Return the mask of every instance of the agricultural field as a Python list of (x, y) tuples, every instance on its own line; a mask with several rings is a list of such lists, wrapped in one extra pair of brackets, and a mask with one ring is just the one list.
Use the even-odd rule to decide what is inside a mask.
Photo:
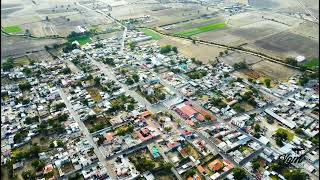
[(161, 35), (151, 30), (143, 28), (140, 28), (139, 31), (140, 31), (147, 35), (152, 37), (152, 39), (157, 40), (161, 39), (163, 37)]
[(23, 31), (20, 26), (6, 26), (8, 27), (4, 27), (3, 29), (5, 32), (14, 34), (15, 33), (22, 33)]
[(59, 39), (43, 39), (39, 40), (29, 39), (21, 37), (9, 37), (5, 35), (1, 34), (1, 59), (5, 59), (6, 57), (23, 55), (28, 52), (33, 51), (39, 51), (44, 50), (44, 46), (46, 45), (51, 46), (54, 44), (59, 44), (65, 42), (65, 40)]
[[(318, 57), (319, 55), (319, 43), (316, 41), (306, 37), (296, 34), (289, 32), (280, 32), (282, 33), (275, 34), (267, 37), (263, 39), (257, 41), (253, 43), (254, 44), (249, 46), (252, 48), (256, 48), (260, 49), (269, 54), (273, 54), (274, 53), (278, 54), (283, 57), (295, 57), (299, 55), (302, 55), (308, 58), (314, 57)], [(309, 48), (311, 47), (316, 47), (314, 48)]]
[(213, 31), (220, 29), (226, 28), (226, 24), (223, 22), (219, 23), (211, 24), (210, 25), (199, 27), (184, 31), (176, 33), (174, 34), (176, 35), (186, 37), (190, 37), (194, 35), (206, 32)]

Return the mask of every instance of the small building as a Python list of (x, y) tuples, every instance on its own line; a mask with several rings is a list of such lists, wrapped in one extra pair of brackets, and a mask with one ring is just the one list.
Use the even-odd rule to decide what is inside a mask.
[(306, 59), (305, 56), (302, 56), (300, 55), (296, 57), (295, 60), (296, 60), (298, 64), (303, 64), (304, 63)]

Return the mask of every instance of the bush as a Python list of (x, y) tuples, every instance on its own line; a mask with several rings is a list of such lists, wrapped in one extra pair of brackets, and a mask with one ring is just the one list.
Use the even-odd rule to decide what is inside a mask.
[(235, 63), (233, 66), (235, 70), (246, 69), (247, 67), (247, 65), (245, 61), (241, 61), (243, 62)]

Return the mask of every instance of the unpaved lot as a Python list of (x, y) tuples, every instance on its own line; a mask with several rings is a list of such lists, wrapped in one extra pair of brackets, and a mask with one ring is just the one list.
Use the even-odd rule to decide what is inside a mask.
[(260, 72), (274, 79), (284, 80), (284, 81), (288, 79), (290, 77), (299, 73), (300, 73), (299, 71), (295, 70), (279, 64), (268, 61), (262, 61), (260, 62), (255, 64), (251, 66), (254, 71)]
[(163, 37), (162, 39), (157, 42), (160, 46), (167, 45), (177, 46), (179, 52), (183, 54), (185, 56), (189, 58), (195, 57), (196, 59), (200, 60), (205, 63), (209, 63), (210, 60), (214, 60), (215, 58), (219, 56), (219, 52), (224, 51), (225, 49), (212, 46), (205, 45), (201, 44), (193, 44), (192, 41), (184, 40), (176, 38)]

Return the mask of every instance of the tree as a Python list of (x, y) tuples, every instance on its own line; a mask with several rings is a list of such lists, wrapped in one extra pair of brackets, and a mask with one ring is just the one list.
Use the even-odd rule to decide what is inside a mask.
[(19, 84), (19, 89), (22, 91), (26, 91), (31, 89), (31, 84), (27, 81)]
[(196, 44), (196, 42), (193, 38), (192, 43), (195, 44)]
[(235, 70), (246, 69), (247, 67), (247, 65), (245, 61), (241, 61), (243, 62), (235, 63), (233, 66)]
[(295, 133), (298, 134), (302, 135), (303, 133), (304, 135), (304, 130), (303, 132), (302, 128), (297, 128), (296, 130), (295, 128)]
[(211, 118), (210, 115), (206, 115), (205, 114), (204, 119), (208, 121), (212, 119)]
[(261, 128), (259, 124), (256, 124), (254, 128), (254, 129), (256, 133), (260, 132)]
[(236, 103), (233, 107), (234, 109), (238, 111), (243, 112), (244, 110), (239, 103)]
[(135, 110), (134, 109), (134, 105), (132, 104), (128, 104), (127, 109), (129, 111)]
[(300, 169), (291, 169), (289, 170), (284, 173), (284, 177), (289, 180), (307, 180), (308, 178), (308, 174), (307, 174)]
[(130, 77), (128, 79), (127, 77), (126, 84), (130, 85), (134, 84), (134, 80)]
[(173, 52), (178, 53), (177, 47), (173, 46), (171, 49)]
[(49, 21), (49, 17), (47, 15), (46, 17), (46, 21)]
[(294, 58), (286, 58), (285, 61), (286, 64), (291, 64), (289, 65), (297, 66), (298, 63), (297, 62)]
[(185, 177), (188, 177), (186, 178), (191, 177), (195, 174), (196, 174), (196, 171), (193, 169), (188, 170), (185, 174)]
[(33, 160), (35, 161), (32, 161), (31, 165), (37, 172), (42, 170), (45, 166), (45, 163), (43, 161), (37, 160)]
[(224, 53), (226, 56), (228, 54), (228, 50), (225, 50)]
[(64, 145), (64, 143), (60, 140), (58, 140), (57, 143), (57, 147), (63, 147)]
[(136, 46), (136, 43), (135, 42), (131, 42), (130, 41), (129, 46), (132, 52), (132, 49), (133, 51)]
[(271, 80), (268, 78), (267, 77), (264, 81), (265, 84), (267, 88), (270, 88), (271, 86)]
[(1, 68), (5, 71), (8, 71), (12, 69), (14, 66), (13, 67), (14, 63), (14, 60), (12, 58), (8, 58), (5, 62), (3, 62), (1, 66), (3, 67)]
[(40, 146), (36, 145), (38, 144), (33, 144), (30, 149), (30, 155), (33, 157), (38, 157), (38, 153), (39, 154), (41, 150)]
[(138, 74), (134, 74), (133, 73), (132, 78), (135, 82), (139, 82), (140, 77), (139, 76)]
[(165, 45), (167, 46), (162, 46), (160, 49), (160, 53), (162, 54), (166, 54), (170, 52), (171, 50), (171, 45)]
[(22, 174), (23, 179), (26, 180), (36, 180), (36, 176), (35, 173), (34, 173), (30, 170), (26, 171), (25, 170)]
[(248, 81), (251, 83), (253, 83), (253, 79), (252, 78), (248, 78)]
[(105, 140), (106, 139), (102, 136), (99, 136), (97, 143), (99, 146), (103, 144)]
[(31, 34), (30, 30), (28, 29), (26, 29), (25, 32), (25, 34), (30, 36)]
[(253, 158), (251, 162), (252, 162), (252, 167), (254, 170), (258, 170), (260, 168), (260, 164), (257, 158)]
[(242, 180), (246, 178), (247, 177), (246, 174), (245, 170), (243, 168), (237, 167), (233, 169), (233, 175), (235, 179), (236, 180)]
[(219, 55), (220, 57), (223, 56), (224, 53), (223, 52), (219, 52)]

